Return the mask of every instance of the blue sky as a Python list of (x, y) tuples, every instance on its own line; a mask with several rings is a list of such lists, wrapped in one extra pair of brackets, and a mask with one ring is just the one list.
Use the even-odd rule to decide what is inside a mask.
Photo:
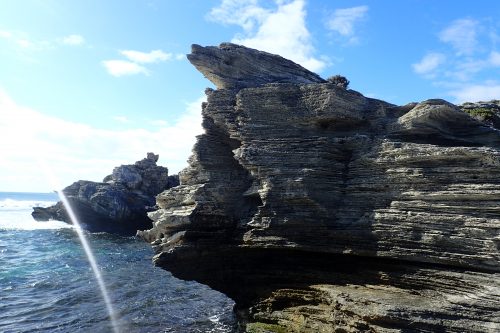
[(247, 0), (181, 0), (106, 0), (67, 1), (63, 0), (1, 0), (0, 8), (0, 191), (49, 191), (55, 188), (40, 165), (46, 165), (62, 184), (67, 185), (78, 179), (100, 180), (119, 164), (130, 163), (142, 158), (150, 151), (160, 154), (160, 163), (175, 173), (184, 168), (197, 134), (201, 133), (199, 112), (204, 88), (211, 85), (185, 58), (191, 44), (216, 45), (227, 40), (283, 55), (326, 77), (340, 73), (351, 80), (351, 88), (368, 96), (400, 104), (432, 98), (443, 98), (455, 103), (500, 98), (500, 2), (495, 0), (462, 1), (400, 0), (370, 1), (336, 0)]

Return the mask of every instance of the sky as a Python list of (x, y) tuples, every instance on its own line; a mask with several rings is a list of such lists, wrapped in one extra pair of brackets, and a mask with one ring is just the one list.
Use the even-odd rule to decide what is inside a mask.
[(200, 112), (206, 87), (214, 87), (185, 59), (191, 44), (214, 45), (229, 41), (277, 54), (290, 59), (326, 78), (339, 73), (350, 80), (350, 88), (370, 97), (401, 105), (433, 98), (442, 98), (454, 103), (494, 99), (500, 99), (500, 1), (412, 0), (323, 0), (93, 0), (77, 1), (55, 0), (0, 0), (0, 191), (48, 192), (81, 179), (99, 181), (120, 164), (131, 164), (152, 152), (160, 155), (159, 164), (168, 167), (171, 175), (185, 168), (196, 136), (202, 133)]

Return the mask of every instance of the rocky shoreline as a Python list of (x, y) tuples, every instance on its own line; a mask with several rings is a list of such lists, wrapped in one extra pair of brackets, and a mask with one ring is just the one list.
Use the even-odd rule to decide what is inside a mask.
[(200, 281), (234, 299), (241, 332), (498, 332), (500, 328), (500, 143), (498, 101), (457, 106), (442, 100), (432, 100), (400, 106), (371, 98), (328, 81), (281, 57), (224, 42), (218, 47), (194, 46), (187, 59), (219, 89), (206, 89), (207, 101), (202, 107), (204, 134), (198, 137), (188, 167), (180, 173), (180, 184), (156, 196), (158, 209), (148, 214), (154, 226), (137, 234), (152, 244), (155, 251), (154, 263), (182, 279)]
[[(63, 189), (64, 194), (78, 217), (83, 228), (93, 232), (107, 232), (128, 235), (135, 235), (136, 231), (152, 227), (151, 221), (146, 213), (155, 209), (155, 196), (164, 190), (179, 185), (178, 175), (169, 176), (167, 167), (157, 166), (159, 156), (149, 152), (146, 158), (129, 165), (122, 165), (115, 168), (112, 173), (104, 178), (102, 182), (95, 182), (80, 180)], [(32, 215), (34, 219), (39, 221), (56, 220), (72, 223), (61, 201), (56, 204), (46, 208), (34, 206)]]

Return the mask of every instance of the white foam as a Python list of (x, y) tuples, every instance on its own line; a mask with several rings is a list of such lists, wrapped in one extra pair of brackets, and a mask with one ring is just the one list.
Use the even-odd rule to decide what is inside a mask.
[(57, 203), (53, 201), (33, 200), (16, 200), (8, 198), (6, 199), (0, 200), (0, 211), (25, 210), (30, 210), (34, 207), (47, 207)]
[(47, 207), (56, 203), (53, 201), (31, 200), (16, 200), (7, 198), (9, 199), (0, 200), (0, 229), (6, 230), (31, 230), (52, 229), (71, 228), (73, 226), (64, 222), (55, 220), (45, 221), (37, 221), (32, 218), (31, 213), (33, 207)]
[(15, 230), (30, 230), (53, 229), (72, 228), (72, 225), (61, 221), (52, 220), (46, 221), (37, 221), (33, 219), (31, 215), (31, 211), (24, 210), (20, 211), (12, 211), (8, 212), (4, 211), (0, 211), (0, 229)]

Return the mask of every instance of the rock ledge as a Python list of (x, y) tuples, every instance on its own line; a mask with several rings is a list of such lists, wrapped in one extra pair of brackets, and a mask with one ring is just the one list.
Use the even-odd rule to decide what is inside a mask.
[(154, 263), (181, 279), (196, 280), (224, 293), (235, 301), (242, 332), (500, 332), (500, 132), (493, 125), (443, 100), (430, 100), (400, 107), (344, 89), (308, 73), (280, 57), (229, 44), (218, 47), (194, 47), (189, 60), (220, 89), (207, 91), (207, 101), (202, 108), (204, 133), (195, 144), (189, 167), (180, 173), (180, 185), (157, 195), (158, 210), (149, 213), (154, 227), (138, 233), (155, 248)]

